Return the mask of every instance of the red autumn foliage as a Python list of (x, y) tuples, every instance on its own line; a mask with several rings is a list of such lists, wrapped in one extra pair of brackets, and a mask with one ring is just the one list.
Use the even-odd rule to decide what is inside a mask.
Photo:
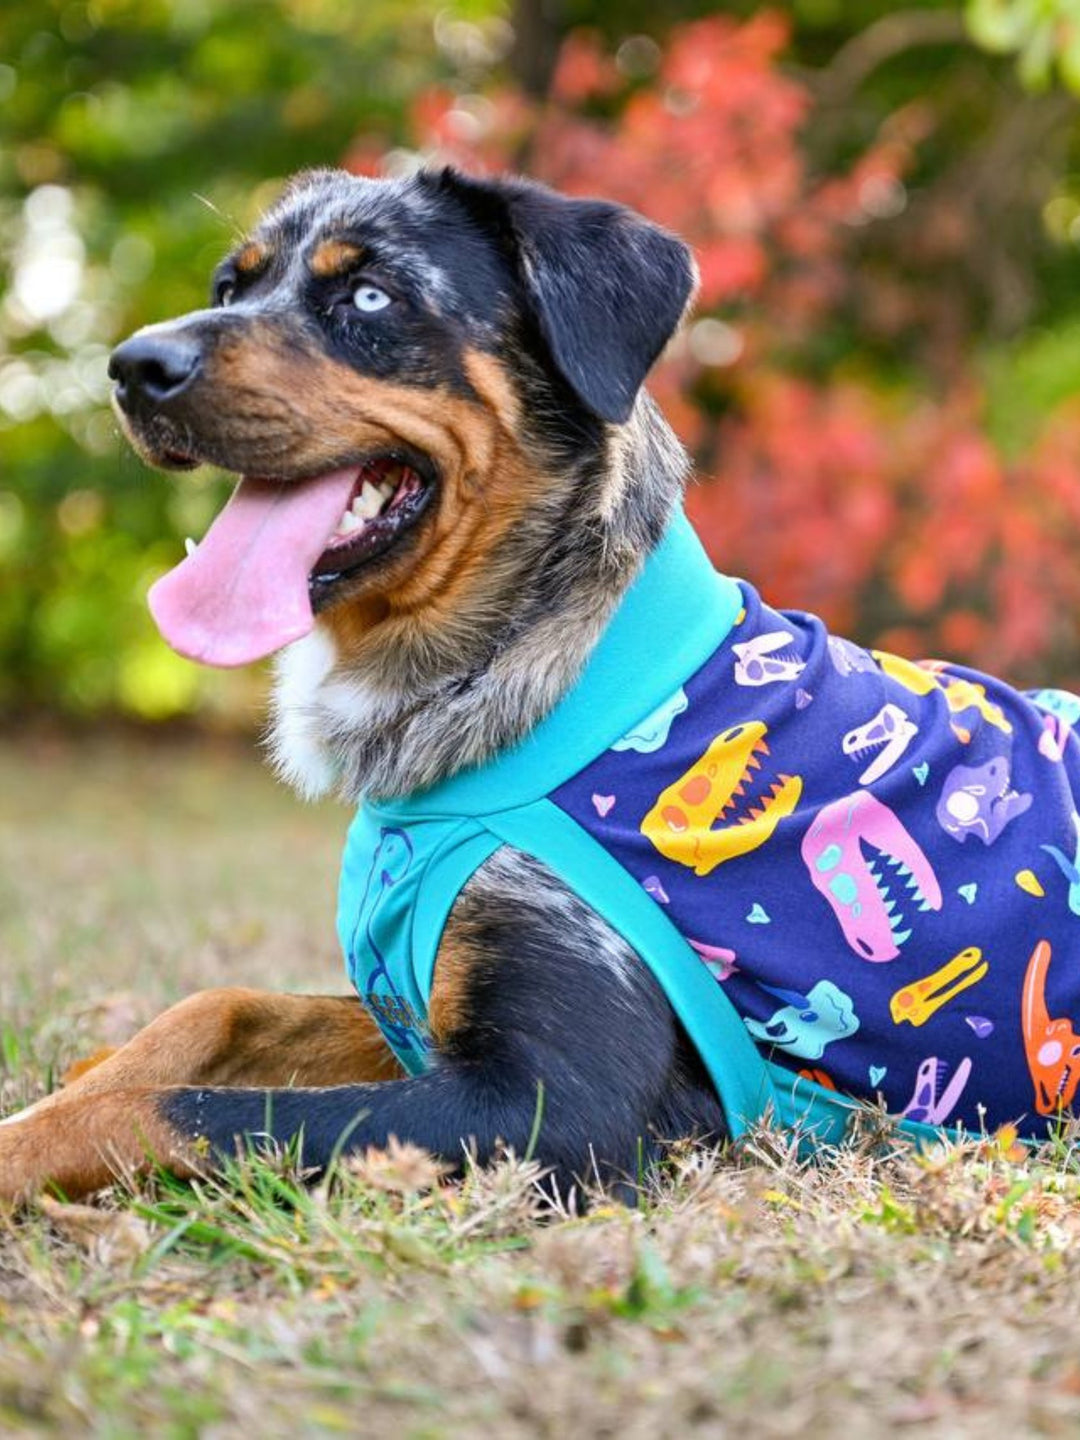
[(690, 510), (718, 565), (753, 579), (773, 603), (817, 610), (837, 629), (884, 648), (948, 657), (1034, 683), (1077, 683), (1080, 666), (1080, 411), (1062, 411), (1025, 455), (1007, 460), (988, 439), (976, 368), (962, 351), (919, 390), (887, 388), (855, 346), (832, 369), (810, 359), (816, 341), (848, 323), (853, 309), (878, 340), (898, 334), (920, 313), (899, 273), (869, 277), (852, 258), (860, 231), (869, 223), (883, 224), (904, 205), (903, 181), (927, 122), (917, 106), (887, 118), (875, 143), (839, 174), (811, 174), (802, 134), (812, 107), (808, 90), (779, 67), (788, 32), (782, 16), (765, 12), (744, 23), (718, 16), (676, 28), (647, 83), (627, 79), (594, 35), (574, 33), (564, 45), (548, 100), (539, 106), (511, 88), (477, 98), (428, 91), (417, 104), (413, 122), (421, 145), (470, 170), (522, 168), (568, 193), (603, 193), (635, 207), (689, 239), (697, 253), (702, 285), (695, 317), (654, 378), (654, 390), (707, 477), (691, 491)]

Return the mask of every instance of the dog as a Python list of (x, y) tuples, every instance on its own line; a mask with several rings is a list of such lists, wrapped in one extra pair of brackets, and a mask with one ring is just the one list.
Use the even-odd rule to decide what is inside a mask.
[(311, 1171), (397, 1136), (460, 1168), (466, 1154), (533, 1153), (561, 1194), (582, 1180), (624, 1185), (679, 1139), (716, 1144), (769, 1114), (821, 1143), (837, 1138), (860, 1101), (878, 1099), (913, 1132), (948, 1124), (975, 1129), (1015, 1120), (1034, 1137), (1068, 1113), (1080, 1078), (1073, 926), (1080, 923), (1078, 700), (1062, 691), (1022, 694), (974, 672), (868, 652), (713, 570), (680, 510), (689, 462), (642, 385), (691, 304), (697, 272), (678, 238), (611, 202), (563, 197), (524, 179), (474, 179), (445, 168), (380, 182), (322, 169), (303, 173), (215, 274), (210, 307), (136, 333), (112, 354), (118, 417), (139, 454), (165, 471), (212, 463), (244, 477), (209, 532), (149, 595), (157, 625), (175, 650), (205, 664), (240, 665), (278, 652), (271, 735), (277, 771), (307, 797), (334, 792), (358, 808), (345, 851), (338, 924), (355, 997), (274, 996), (241, 988), (204, 992), (176, 1005), (108, 1058), (0, 1126), (0, 1196), (16, 1200), (49, 1185), (73, 1197), (156, 1163), (190, 1176), (249, 1146), (298, 1144)]

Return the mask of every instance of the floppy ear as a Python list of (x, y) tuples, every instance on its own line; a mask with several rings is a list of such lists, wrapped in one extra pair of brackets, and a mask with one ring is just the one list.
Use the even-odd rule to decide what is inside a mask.
[(561, 375), (590, 412), (605, 420), (621, 423), (628, 419), (645, 377), (676, 328), (696, 287), (697, 273), (689, 248), (678, 238), (629, 209), (610, 202), (565, 197), (542, 186), (522, 180), (477, 180), (446, 169), (439, 178), (443, 186), (459, 195), (476, 218), (501, 231), (503, 240), (510, 242), (519, 275), (540, 330)]

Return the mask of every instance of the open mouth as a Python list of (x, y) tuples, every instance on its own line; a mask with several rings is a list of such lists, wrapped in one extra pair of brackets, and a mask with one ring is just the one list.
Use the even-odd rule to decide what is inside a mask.
[[(795, 778), (785, 773), (771, 773), (774, 768), (770, 748), (762, 737), (755, 741), (738, 782), (721, 807), (715, 823), (719, 825), (747, 826), (758, 822), (780, 804), (786, 806)], [(751, 772), (763, 770), (760, 776), (753, 776)]]
[(906, 1021), (915, 1027), (921, 1026), (947, 1003), (969, 987), (979, 982), (988, 973), (989, 965), (983, 958), (981, 948), (967, 947), (935, 971), (918, 980), (907, 982), (894, 993), (890, 1001), (890, 1012), (893, 1022), (898, 1025)]
[(332, 590), (392, 547), (398, 538), (416, 522), (425, 509), (433, 489), (433, 478), (421, 462), (411, 463), (397, 456), (385, 455), (367, 461), (359, 467), (347, 504), (327, 545), (311, 569), (309, 581), (313, 606), (316, 613), (330, 602)]
[(801, 855), (816, 889), (826, 898), (851, 949), (863, 959), (876, 963), (895, 959), (912, 934), (908, 918), (918, 912), (942, 909), (942, 892), (929, 860), (892, 811), (868, 790), (858, 790), (822, 807), (802, 840)]
[(859, 785), (869, 785), (888, 771), (905, 751), (918, 731), (917, 727), (899, 706), (889, 703), (882, 707), (872, 719), (846, 733), (842, 741), (842, 751), (858, 764), (871, 758), (859, 777)]
[(164, 638), (181, 656), (221, 668), (244, 665), (272, 654), (311, 631), (316, 613), (344, 597), (363, 571), (396, 547), (424, 513), (437, 485), (434, 466), (423, 456), (394, 451), (377, 454), (325, 474), (287, 481), (243, 476), (227, 504), (200, 542), (188, 541), (186, 558), (152, 587), (148, 596), (151, 612)]
[(929, 1056), (919, 1065), (912, 1098), (899, 1114), (912, 1121), (933, 1125), (943, 1125), (956, 1108), (971, 1072), (973, 1062), (966, 1056), (959, 1062), (949, 1078), (951, 1067), (949, 1063), (935, 1056)]

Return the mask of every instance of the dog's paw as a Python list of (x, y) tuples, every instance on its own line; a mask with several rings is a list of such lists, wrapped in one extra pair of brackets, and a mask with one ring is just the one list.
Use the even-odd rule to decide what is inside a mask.
[(91, 1193), (120, 1179), (129, 1180), (160, 1164), (179, 1174), (192, 1174), (192, 1162), (184, 1142), (159, 1115), (160, 1092), (146, 1089), (92, 1093), (59, 1091), (0, 1123), (0, 1203), (13, 1206), (50, 1189), (71, 1200)]
[(0, 1120), (0, 1205), (11, 1207), (30, 1199), (41, 1190), (47, 1178), (43, 1171), (43, 1144), (45, 1137), (39, 1133), (39, 1127), (34, 1117), (35, 1105)]

